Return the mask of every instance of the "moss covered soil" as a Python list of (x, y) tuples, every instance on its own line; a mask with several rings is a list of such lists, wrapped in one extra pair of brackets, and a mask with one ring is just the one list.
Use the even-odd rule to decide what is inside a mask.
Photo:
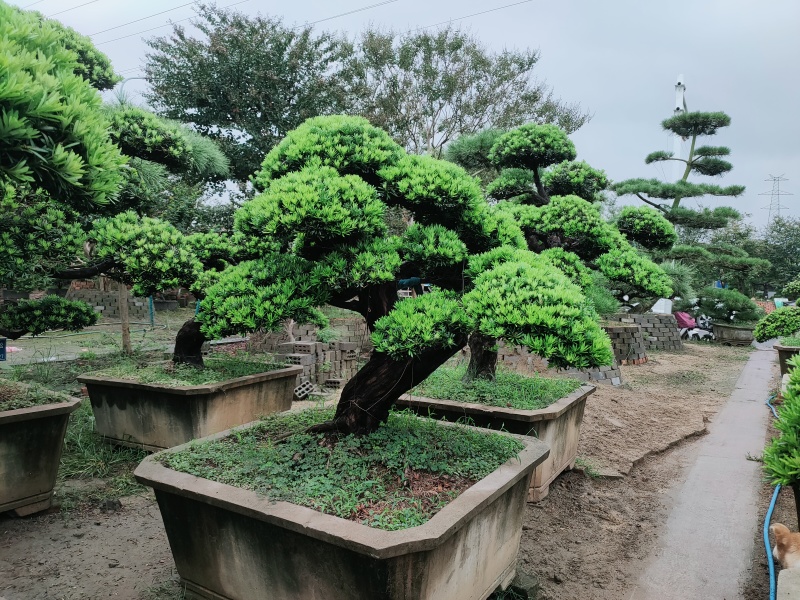
[(0, 412), (50, 404), (61, 403), (70, 400), (68, 396), (48, 390), (38, 385), (26, 385), (0, 379)]
[(445, 365), (440, 368), (410, 392), (411, 394), (430, 398), (451, 400), (468, 403), (474, 403), (525, 410), (536, 410), (545, 408), (581, 387), (582, 382), (572, 379), (535, 376), (530, 377), (498, 369), (494, 381), (478, 379), (466, 383), (461, 380), (466, 372), (466, 365), (456, 366)]
[(446, 426), (434, 420), (418, 418), (409, 413), (392, 413), (387, 423), (371, 434), (360, 437), (330, 433), (309, 434), (307, 430), (310, 426), (327, 421), (333, 416), (333, 409), (312, 409), (300, 412), (272, 415), (254, 426), (218, 440), (193, 443), (182, 451), (162, 453), (160, 460), (168, 468), (264, 494), (271, 499), (287, 501), (383, 530), (396, 530), (421, 525), (462, 492), (520, 452), (524, 445), (512, 437), (459, 426)]

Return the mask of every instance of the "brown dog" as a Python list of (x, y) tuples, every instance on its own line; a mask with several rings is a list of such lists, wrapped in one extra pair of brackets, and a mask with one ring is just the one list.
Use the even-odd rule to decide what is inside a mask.
[(775, 541), (775, 545), (773, 548), (773, 556), (780, 561), (782, 568), (787, 569), (800, 567), (800, 533), (792, 532), (784, 525), (779, 523), (775, 523), (770, 526), (769, 530), (773, 534)]

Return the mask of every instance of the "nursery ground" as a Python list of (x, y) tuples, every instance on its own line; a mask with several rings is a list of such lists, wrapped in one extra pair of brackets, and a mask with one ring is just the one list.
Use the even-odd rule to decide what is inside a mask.
[[(705, 430), (705, 424), (727, 399), (750, 350), (692, 343), (681, 353), (653, 353), (648, 364), (623, 368), (624, 387), (601, 386), (588, 401), (579, 452), (583, 469), (564, 474), (551, 487), (550, 496), (540, 503), (528, 506), (520, 556), (521, 566), (539, 577), (542, 588), (540, 597), (552, 600), (580, 598), (624, 599), (637, 578), (641, 560), (656, 539), (668, 510), (667, 490), (686, 464), (694, 438)], [(0, 518), (0, 596), (8, 600), (94, 599), (111, 597), (154, 600), (182, 598), (153, 494), (145, 492), (137, 496), (122, 498), (119, 505), (114, 502), (82, 504), (73, 509), (25, 519)], [(102, 480), (69, 485), (103, 487)]]

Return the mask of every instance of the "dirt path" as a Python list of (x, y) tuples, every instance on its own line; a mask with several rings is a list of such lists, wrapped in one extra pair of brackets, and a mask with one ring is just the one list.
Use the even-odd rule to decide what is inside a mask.
[[(655, 540), (666, 513), (669, 485), (679, 474), (691, 452), (691, 443), (679, 443), (703, 432), (707, 420), (714, 415), (730, 393), (749, 351), (718, 346), (689, 344), (684, 352), (654, 354), (646, 365), (622, 368), (626, 386), (614, 388), (602, 385), (587, 403), (579, 453), (586, 470), (566, 473), (555, 482), (546, 500), (528, 507), (520, 555), (521, 566), (540, 577), (542, 599), (623, 599), (638, 575), (638, 562)], [(0, 600), (96, 599), (114, 597), (141, 600), (173, 600), (182, 597), (175, 581), (174, 566), (156, 505), (151, 493), (140, 497), (123, 498), (121, 508), (102, 513), (98, 507), (17, 520), (0, 515)], [(592, 479), (587, 473), (601, 472), (606, 476)]]

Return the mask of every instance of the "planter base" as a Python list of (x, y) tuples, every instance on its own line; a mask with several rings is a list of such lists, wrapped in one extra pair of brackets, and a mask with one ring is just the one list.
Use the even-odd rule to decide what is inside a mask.
[(475, 426), (507, 431), (515, 434), (535, 437), (548, 444), (551, 450), (548, 458), (534, 470), (527, 498), (529, 502), (537, 502), (548, 496), (550, 483), (565, 470), (574, 468), (578, 445), (579, 434), (587, 398), (597, 388), (588, 384), (546, 408), (537, 410), (523, 410), (407, 395), (401, 397), (397, 403), (397, 407), (410, 409), (420, 415), (452, 421), (468, 418)]
[(23, 499), (0, 506), (0, 513), (9, 511), (18, 517), (24, 517), (49, 509), (52, 504), (52, 491)]

